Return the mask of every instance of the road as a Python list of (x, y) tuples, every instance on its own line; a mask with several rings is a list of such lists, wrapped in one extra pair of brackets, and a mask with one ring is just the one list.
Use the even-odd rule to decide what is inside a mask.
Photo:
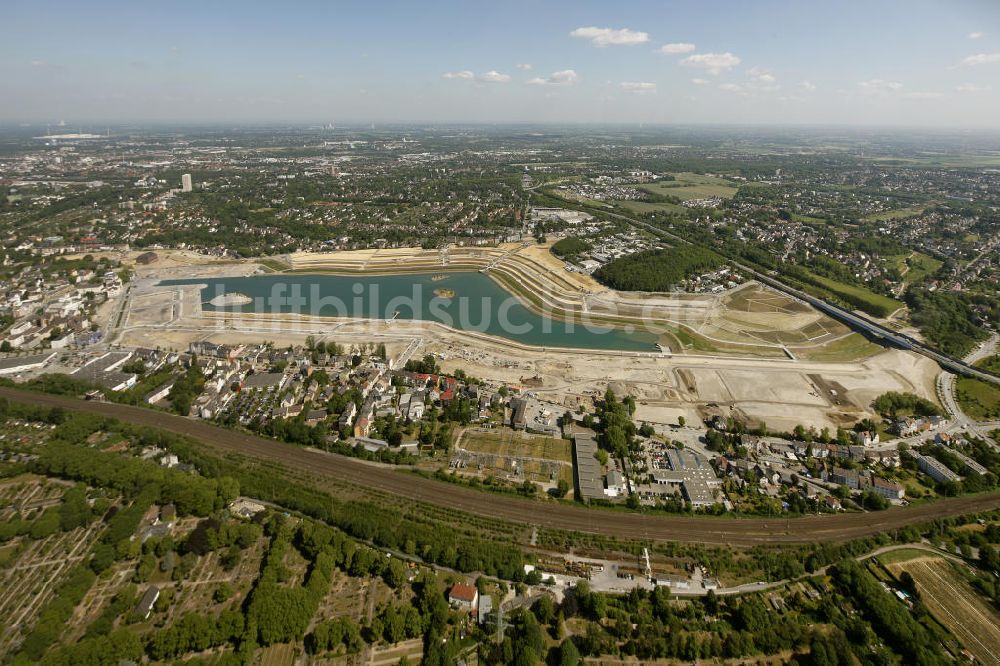
[[(1000, 384), (1000, 377), (974, 367), (968, 362), (951, 357), (911, 337), (889, 329), (867, 317), (832, 304), (820, 298), (815, 297), (731, 259), (729, 263), (744, 273), (773, 288), (810, 305), (853, 329), (903, 349), (909, 350), (929, 357), (946, 370), (990, 382)], [(620, 219), (661, 237), (665, 237), (684, 244), (692, 245), (691, 241), (652, 225), (622, 214), (603, 211), (607, 215)]]
[[(978, 423), (966, 415), (962, 410), (955, 396), (955, 387), (956, 375), (948, 371), (944, 371), (938, 376), (936, 384), (938, 396), (953, 422), (949, 430), (957, 432), (964, 430), (997, 448), (998, 444), (990, 437), (989, 431), (997, 427), (990, 423)], [(995, 353), (1000, 336), (995, 333), (992, 337), (962, 360), (970, 365)]]
[(223, 428), (201, 421), (150, 409), (29, 392), (11, 388), (0, 388), (0, 397), (23, 403), (96, 413), (138, 425), (151, 426), (193, 438), (218, 453), (242, 455), (252, 459), (276, 462), (290, 469), (318, 475), (340, 484), (354, 484), (432, 505), (528, 525), (630, 539), (645, 539), (743, 546), (779, 543), (814, 543), (820, 541), (837, 541), (873, 535), (929, 520), (1000, 508), (1000, 492), (955, 498), (872, 513), (854, 513), (794, 518), (731, 518), (619, 512), (483, 492), (414, 475), (394, 468), (286, 444)]

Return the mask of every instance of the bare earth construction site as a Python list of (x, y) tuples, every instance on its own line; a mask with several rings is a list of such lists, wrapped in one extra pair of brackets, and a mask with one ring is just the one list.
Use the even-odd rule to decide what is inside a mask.
[[(672, 424), (682, 415), (691, 423), (712, 415), (738, 415), (751, 422), (765, 422), (769, 428), (789, 430), (798, 424), (820, 428), (848, 425), (869, 414), (871, 399), (887, 391), (910, 392), (933, 400), (937, 364), (917, 354), (879, 347), (807, 305), (751, 281), (719, 294), (653, 294), (612, 292), (588, 276), (569, 271), (542, 245), (519, 243), (490, 248), (404, 249), (296, 254), (266, 262), (269, 268), (253, 263), (217, 263), (190, 254), (168, 253), (149, 266), (136, 266), (137, 277), (125, 300), (115, 342), (125, 345), (185, 349), (191, 341), (300, 343), (308, 336), (349, 345), (364, 342), (385, 342), (391, 356), (436, 353), (447, 371), (460, 368), (487, 381), (526, 385), (540, 398), (573, 409), (612, 387), (617, 393), (634, 395), (638, 405), (636, 420)], [(338, 318), (240, 312), (236, 321), (230, 313), (205, 309), (198, 285), (163, 286), (164, 279), (255, 275), (281, 267), (299, 279), (310, 273), (379, 274), (485, 272), (529, 308), (556, 319), (582, 318), (606, 326), (645, 328), (655, 334), (661, 351), (638, 352), (527, 346), (505, 338), (450, 328), (431, 321)], [(243, 302), (235, 296), (225, 302)]]

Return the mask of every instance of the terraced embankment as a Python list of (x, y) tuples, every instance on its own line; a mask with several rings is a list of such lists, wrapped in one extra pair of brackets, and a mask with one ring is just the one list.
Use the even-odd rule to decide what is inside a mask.
[(23, 403), (96, 413), (139, 425), (155, 427), (192, 438), (213, 451), (281, 465), (294, 472), (303, 472), (422, 503), (528, 525), (631, 539), (645, 539), (743, 546), (773, 543), (814, 543), (820, 541), (839, 541), (873, 535), (940, 518), (1000, 509), (1000, 492), (955, 498), (873, 513), (856, 513), (783, 519), (670, 516), (603, 510), (488, 493), (419, 477), (393, 468), (311, 450), (214, 426), (208, 423), (149, 409), (44, 394), (0, 387), (0, 397)]
[(745, 312), (740, 320), (731, 320), (727, 303), (731, 293), (712, 294), (619, 292), (605, 288), (588, 276), (566, 271), (562, 262), (548, 254), (548, 247), (529, 243), (512, 243), (496, 247), (453, 248), (446, 251), (411, 248), (322, 253), (296, 253), (289, 258), (295, 272), (330, 272), (340, 274), (376, 274), (416, 272), (478, 270), (485, 272), (537, 313), (556, 319), (615, 327), (630, 326), (658, 334), (660, 343), (676, 354), (692, 348), (701, 352), (773, 357), (784, 357), (790, 348), (797, 355), (808, 356), (810, 352), (847, 335), (850, 331), (810, 309), (795, 316), (779, 312), (766, 315), (772, 322), (747, 323)]

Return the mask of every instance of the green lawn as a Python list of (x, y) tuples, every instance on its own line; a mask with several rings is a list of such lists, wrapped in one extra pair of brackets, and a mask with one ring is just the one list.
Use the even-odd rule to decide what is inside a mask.
[(994, 353), (994, 355), (984, 358), (974, 364), (976, 367), (981, 368), (989, 372), (1000, 375), (1000, 355)]
[(264, 258), (258, 259), (258, 263), (274, 272), (282, 272), (287, 270), (291, 267), (280, 260), (273, 258)]
[(641, 189), (656, 195), (676, 196), (685, 201), (712, 197), (729, 198), (735, 195), (739, 185), (732, 181), (719, 177), (702, 175), (689, 172), (673, 173), (675, 180), (660, 182), (654, 184), (640, 186)]
[(969, 168), (1000, 166), (1000, 155), (992, 151), (987, 151), (979, 154), (961, 155), (928, 155), (917, 157), (902, 157), (880, 156), (865, 158), (880, 163), (910, 164), (915, 165)]
[(962, 411), (971, 418), (979, 421), (993, 420), (1000, 417), (1000, 387), (993, 383), (969, 377), (959, 377), (956, 381), (956, 396)]
[[(906, 271), (903, 277), (905, 282), (908, 284), (921, 281), (929, 275), (935, 274), (943, 262), (933, 257), (922, 252), (915, 252), (908, 257), (901, 257), (899, 263), (899, 272)], [(909, 270), (906, 270), (908, 265)]]
[(835, 294), (851, 296), (892, 312), (904, 305), (900, 302), (894, 299), (874, 292), (864, 287), (845, 283), (810, 272), (817, 284)]
[(894, 265), (903, 275), (905, 284), (919, 283), (928, 276), (936, 272), (942, 265), (941, 261), (923, 253), (913, 252), (908, 255), (896, 255), (886, 258), (887, 265)]
[(883, 348), (857, 333), (853, 333), (816, 349), (796, 350), (795, 355), (812, 360), (834, 362), (844, 362), (857, 360), (872, 356), (883, 351)]
[(923, 212), (925, 205), (921, 205), (866, 215), (863, 219), (867, 221), (885, 221), (915, 216)]
[(936, 556), (934, 553), (923, 550), (912, 548), (904, 548), (896, 550), (890, 551), (877, 556), (880, 563), (884, 565), (899, 563), (919, 558), (932, 557)]
[(683, 213), (687, 210), (684, 206), (670, 203), (654, 203), (628, 200), (630, 201), (620, 201), (616, 202), (617, 205), (633, 213), (642, 214), (654, 212)]
[(813, 226), (824, 225), (826, 224), (826, 220), (821, 218), (797, 214), (792, 214), (792, 220), (804, 224)]

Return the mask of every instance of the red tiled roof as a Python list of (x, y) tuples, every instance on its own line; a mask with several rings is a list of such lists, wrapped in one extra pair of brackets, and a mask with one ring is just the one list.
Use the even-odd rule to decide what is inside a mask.
[(449, 598), (471, 603), (474, 601), (478, 593), (477, 589), (470, 585), (462, 583), (456, 583), (451, 589), (449, 593)]

